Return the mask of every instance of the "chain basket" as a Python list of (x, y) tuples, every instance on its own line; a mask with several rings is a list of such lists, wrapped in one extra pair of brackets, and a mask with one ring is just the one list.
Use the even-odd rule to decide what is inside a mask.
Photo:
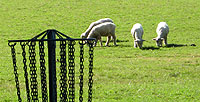
[[(92, 92), (93, 78), (92, 80), (93, 74), (93, 49), (94, 51), (93, 44), (95, 39), (74, 39), (56, 30), (47, 30), (29, 40), (9, 40), (8, 43), (11, 49), (12, 61), (13, 61), (14, 75), (16, 85), (18, 101), (20, 102), (24, 101), (31, 102), (40, 102), (38, 101), (47, 102), (57, 102), (58, 100), (61, 102), (75, 102), (76, 97), (75, 94), (75, 84), (79, 81), (79, 88), (76, 88), (77, 90), (79, 89), (79, 95), (77, 95), (79, 102), (83, 102), (83, 100), (87, 100), (88, 102), (92, 102)], [(78, 74), (75, 74), (75, 54), (76, 44), (78, 44), (80, 48), (79, 53), (80, 58)], [(88, 52), (89, 56), (88, 65), (84, 67), (84, 46), (88, 46)], [(21, 56), (16, 56), (16, 52), (17, 48), (16, 46), (18, 42), (21, 47), (22, 62), (17, 63), (17, 59)], [(25, 84), (26, 95), (26, 99), (22, 99), (25, 98), (21, 96), (21, 92), (20, 82), (24, 82)], [(87, 88), (88, 97), (86, 98), (83, 97), (84, 80), (88, 80)], [(84, 79), (84, 69), (88, 67), (88, 79)], [(56, 48), (59, 48), (59, 58), (56, 58)], [(24, 79), (23, 81), (18, 77), (23, 74)], [(59, 99), (57, 99), (57, 92), (57, 88), (59, 89)], [(57, 42), (59, 42), (59, 47), (55, 47)], [(56, 68), (56, 63), (59, 63), (59, 68)], [(59, 76), (56, 75), (57, 70), (59, 70)], [(57, 87), (57, 80), (59, 78), (58, 82), (60, 87)], [(78, 81), (76, 81), (76, 76), (78, 76)], [(23, 73), (18, 70), (22, 69)], [(22, 64), (23, 68), (20, 67)], [(45, 60), (48, 59), (48, 62)], [(48, 67), (45, 65), (48, 64)], [(28, 51), (25, 50), (28, 49)], [(47, 52), (48, 49), (48, 55)]]

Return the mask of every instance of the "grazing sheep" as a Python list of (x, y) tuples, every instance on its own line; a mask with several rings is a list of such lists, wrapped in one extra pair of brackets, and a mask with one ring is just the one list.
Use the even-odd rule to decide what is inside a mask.
[(112, 19), (108, 18), (103, 18), (105, 19), (101, 19), (90, 24), (90, 25), (87, 30), (83, 33), (81, 34), (81, 38), (87, 38), (87, 37), (89, 33), (92, 29), (93, 27), (97, 25), (105, 22), (109, 22), (113, 23)]
[(94, 45), (95, 47), (96, 45), (98, 40), (100, 40), (100, 44), (102, 47), (102, 43), (101, 36), (107, 36), (107, 41), (105, 45), (108, 46), (109, 46), (109, 42), (111, 38), (111, 36), (112, 36), (114, 43), (115, 47), (116, 46), (116, 42), (115, 29), (116, 27), (114, 23), (108, 22), (104, 22), (106, 23), (102, 23), (98, 25), (97, 25), (94, 27), (92, 29), (89, 34), (87, 38), (96, 38)]
[(167, 47), (167, 36), (169, 32), (169, 28), (166, 22), (160, 22), (157, 27), (156, 31), (157, 35), (157, 37), (152, 39), (153, 40), (157, 41), (156, 42), (156, 44), (158, 47), (162, 46), (163, 40), (164, 42), (164, 43)]
[(144, 41), (146, 41), (142, 39), (143, 33), (144, 32), (143, 29), (142, 25), (138, 23), (137, 23), (134, 25), (133, 26), (131, 30), (131, 33), (134, 39), (134, 47), (137, 48), (137, 47), (142, 48), (143, 42)]

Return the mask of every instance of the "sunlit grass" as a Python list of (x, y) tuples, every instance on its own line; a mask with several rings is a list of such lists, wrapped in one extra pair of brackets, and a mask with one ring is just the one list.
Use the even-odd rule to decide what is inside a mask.
[[(200, 11), (199, 13), (200, 5), (198, 0), (166, 0), (168, 1), (156, 0), (152, 1), (146, 0), (141, 1), (133, 0), (98, 0), (94, 1), (88, 0), (53, 0), (55, 1), (39, 0), (34, 1), (30, 0), (26, 1), (22, 0), (10, 1), (12, 0), (2, 0), (0, 3), (0, 23), (0, 32), (1, 36), (0, 45), (1, 50), (0, 53), (1, 57), (0, 58), (0, 98), (2, 102), (7, 102), (16, 101), (17, 99), (10, 48), (8, 45), (8, 40), (15, 39), (29, 39), (42, 32), (48, 29), (55, 29), (73, 38), (78, 38), (82, 32), (86, 30), (90, 23), (99, 19), (108, 17), (112, 19), (116, 25), (116, 35), (118, 40), (117, 44), (120, 46), (113, 46), (113, 42), (110, 43), (111, 47), (104, 47), (96, 46), (94, 52), (94, 67), (93, 102), (130, 102), (134, 101), (143, 102), (161, 102), (165, 101), (188, 102), (198, 101), (200, 93), (199, 87), (200, 59), (199, 49), (200, 41), (199, 33)], [(158, 48), (155, 43), (152, 38), (156, 37), (156, 31), (157, 24), (162, 21), (164, 21), (168, 23), (170, 30), (168, 37), (168, 42), (172, 46)], [(143, 37), (146, 41), (142, 50), (133, 48), (133, 40), (130, 31), (134, 23), (141, 23), (144, 29), (144, 35)], [(22, 94), (23, 99), (26, 100), (25, 87), (22, 83), (21, 87), (23, 91)], [(21, 60), (21, 50), (17, 51), (18, 64)], [(78, 61), (78, 50), (79, 52), (78, 46), (76, 46), (76, 61)], [(23, 72), (23, 65), (19, 65), (19, 72)], [(23, 73), (20, 73), (20, 78), (24, 83)], [(76, 63), (76, 71), (78, 71), (79, 63)], [(84, 94), (84, 100), (87, 100), (87, 94)], [(197, 46), (189, 46), (194, 43)], [(58, 52), (57, 57), (59, 56), (59, 50), (55, 50)], [(59, 62), (56, 66), (59, 68)], [(103, 38), (104, 42), (107, 38)], [(17, 46), (18, 50), (21, 46)], [(85, 54), (87, 54), (87, 46)], [(84, 61), (88, 61), (87, 57)], [(76, 95), (78, 95), (78, 91), (76, 91)], [(59, 69), (57, 75), (59, 76)], [(86, 71), (88, 71), (86, 66)]]

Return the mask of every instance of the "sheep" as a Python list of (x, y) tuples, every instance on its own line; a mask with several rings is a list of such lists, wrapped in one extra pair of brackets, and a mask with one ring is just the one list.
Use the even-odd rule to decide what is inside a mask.
[(94, 27), (92, 29), (89, 34), (87, 38), (96, 38), (95, 43), (94, 41), (94, 46), (96, 46), (98, 40), (100, 40), (100, 46), (102, 46), (102, 43), (101, 36), (107, 36), (107, 41), (105, 45), (105, 46), (109, 46), (109, 44), (111, 37), (112, 36), (114, 43), (115, 47), (116, 45), (117, 47), (116, 42), (115, 30), (116, 26), (114, 23), (108, 22), (104, 22), (106, 23), (102, 23), (98, 25), (97, 25)]
[(143, 29), (142, 25), (139, 23), (135, 23), (137, 24), (134, 24), (131, 30), (131, 33), (134, 39), (134, 46), (135, 48), (139, 47), (141, 50), (143, 43), (143, 41), (146, 41), (142, 39), (143, 33), (144, 32)]
[(164, 43), (167, 47), (167, 36), (169, 32), (169, 28), (166, 22), (160, 22), (157, 27), (156, 31), (157, 35), (157, 37), (152, 39), (153, 40), (157, 41), (156, 42), (156, 45), (159, 47), (161, 47), (164, 40)]
[(87, 30), (83, 33), (81, 34), (81, 38), (87, 38), (87, 37), (89, 33), (92, 29), (93, 27), (97, 25), (105, 22), (109, 22), (113, 23), (112, 19), (108, 18), (103, 18), (105, 19), (101, 19), (90, 24), (90, 25)]

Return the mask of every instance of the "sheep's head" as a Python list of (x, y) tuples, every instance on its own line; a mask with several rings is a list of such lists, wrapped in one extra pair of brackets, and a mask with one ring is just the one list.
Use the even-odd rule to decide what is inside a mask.
[(143, 44), (143, 41), (146, 41), (142, 39), (136, 39), (138, 40), (134, 40), (134, 41), (139, 48), (141, 49)]
[(156, 45), (159, 47), (163, 46), (162, 45), (162, 43), (164, 39), (162, 38), (155, 38), (151, 39), (156, 41)]

